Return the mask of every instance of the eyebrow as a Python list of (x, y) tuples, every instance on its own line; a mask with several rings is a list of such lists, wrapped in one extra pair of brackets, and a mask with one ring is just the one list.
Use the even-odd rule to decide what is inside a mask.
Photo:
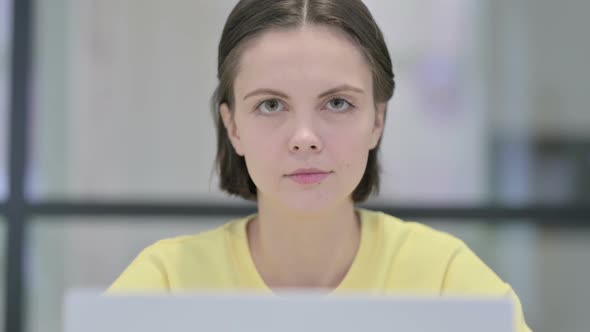
[[(344, 91), (352, 91), (357, 92), (363, 94), (364, 90), (350, 85), (344, 84), (328, 90), (320, 94), (317, 98), (321, 98), (334, 93)], [(276, 90), (261, 88), (263, 89), (258, 89), (251, 92), (247, 94), (244, 98), (244, 100), (250, 97), (257, 95), (273, 95), (278, 96), (285, 99), (289, 99), (288, 95), (282, 92)]]

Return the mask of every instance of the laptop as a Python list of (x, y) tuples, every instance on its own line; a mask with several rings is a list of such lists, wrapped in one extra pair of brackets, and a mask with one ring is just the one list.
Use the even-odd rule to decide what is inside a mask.
[(117, 295), (105, 296), (96, 291), (77, 290), (67, 293), (64, 304), (64, 332), (169, 332), (193, 332), (197, 331), (218, 332), (234, 331), (247, 332), (302, 332), (330, 331), (347, 332), (369, 331), (440, 332), (514, 332), (512, 304), (508, 299), (454, 298), (395, 296), (335, 295), (326, 296), (310, 293), (286, 293), (278, 295), (238, 294), (204, 294), (190, 293), (179, 295), (153, 294), (137, 295)]

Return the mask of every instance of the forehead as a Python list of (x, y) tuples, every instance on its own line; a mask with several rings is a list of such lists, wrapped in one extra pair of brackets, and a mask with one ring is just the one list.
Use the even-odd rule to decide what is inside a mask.
[(246, 93), (245, 89), (258, 88), (272, 88), (295, 89), (302, 92), (306, 90), (325, 89), (327, 85), (348, 84), (368, 89), (372, 86), (372, 76), (370, 68), (359, 46), (343, 32), (335, 28), (317, 25), (307, 25), (302, 27), (287, 29), (275, 29), (265, 32), (250, 42), (244, 49), (239, 63), (239, 67), (234, 86), (238, 97)]

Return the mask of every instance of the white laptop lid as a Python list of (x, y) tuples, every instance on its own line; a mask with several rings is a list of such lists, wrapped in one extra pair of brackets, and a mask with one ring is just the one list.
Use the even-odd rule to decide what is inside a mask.
[(249, 295), (245, 294), (223, 295), (201, 294), (167, 295), (101, 296), (99, 292), (74, 291), (67, 294), (65, 302), (64, 319), (64, 332), (162, 332), (166, 331), (183, 332), (205, 331), (209, 332), (228, 331), (261, 332), (271, 331), (294, 332), (336, 331), (340, 332), (365, 331), (446, 332), (513, 332), (512, 303), (507, 299), (429, 298), (419, 297), (320, 296), (315, 294), (286, 294), (278, 296)]

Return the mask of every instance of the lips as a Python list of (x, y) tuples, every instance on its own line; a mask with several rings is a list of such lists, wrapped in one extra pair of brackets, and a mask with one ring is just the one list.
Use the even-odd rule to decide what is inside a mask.
[(312, 168), (310, 169), (299, 169), (292, 173), (287, 175), (287, 177), (300, 184), (312, 184), (320, 182), (329, 176), (333, 172)]

